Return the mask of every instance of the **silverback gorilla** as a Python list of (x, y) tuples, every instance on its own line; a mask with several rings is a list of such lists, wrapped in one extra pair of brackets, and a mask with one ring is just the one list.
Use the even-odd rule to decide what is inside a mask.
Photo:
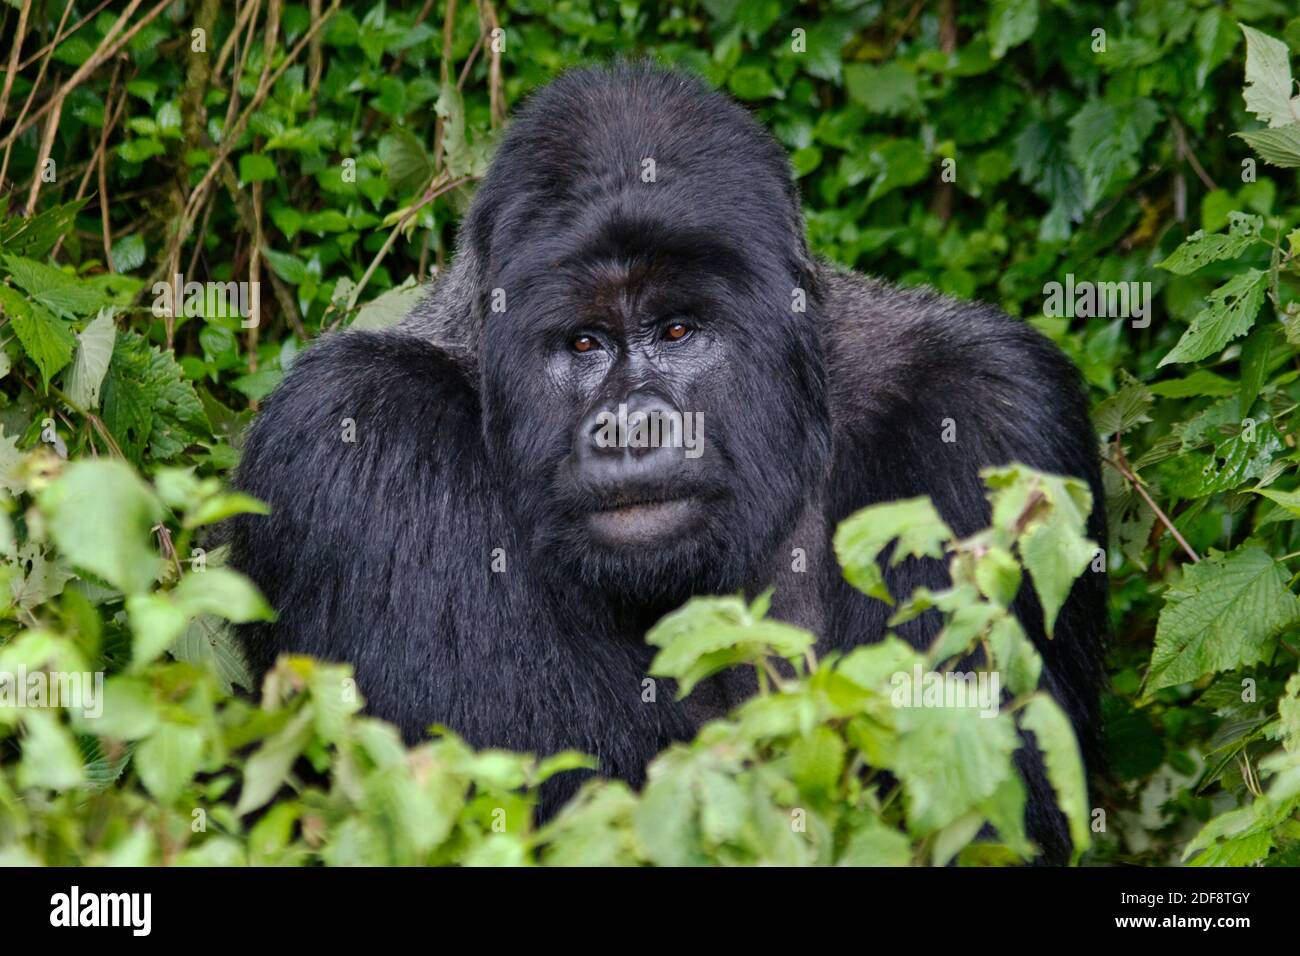
[[(892, 287), (815, 260), (806, 246), (800, 202), (784, 152), (744, 109), (693, 79), (642, 64), (571, 71), (535, 95), (510, 126), (462, 226), (452, 267), (412, 315), (390, 329), (329, 335), (300, 357), (247, 436), (237, 482), (272, 507), (269, 517), (242, 516), (231, 526), (232, 562), (260, 585), (280, 616), (276, 624), (247, 626), (242, 636), (257, 671), (288, 650), (352, 663), (371, 712), (396, 723), (410, 740), (440, 722), (476, 744), (543, 753), (571, 747), (597, 756), (602, 772), (639, 784), (649, 758), (752, 690), (750, 675), (721, 674), (682, 702), (667, 691), (641, 702), (651, 650), (642, 640), (649, 625), (694, 594), (775, 591), (773, 614), (815, 631), (820, 653), (881, 639), (889, 609), (844, 583), (829, 543), (837, 522), (867, 504), (927, 494), (959, 535), (988, 524), (980, 467), (1018, 460), (1045, 471), (1085, 477), (1101, 501), (1096, 446), (1076, 371), (1047, 339), (992, 307)], [(1105, 576), (1089, 573), (1077, 583), (1051, 641), (1044, 636), (1037, 601), (1027, 584), (1016, 609), (1045, 659), (1045, 683), (1069, 711), (1086, 749), (1097, 729)], [(601, 440), (602, 414), (623, 405), (630, 416), (677, 412), (703, 422), (701, 448), (636, 448)], [(1029, 829), (1048, 859), (1060, 859), (1069, 843), (1035, 750), (1020, 754), (1030, 786)], [(887, 569), (891, 594), (947, 583), (943, 563), (926, 559)], [(547, 783), (541, 812), (551, 813), (581, 782), (574, 772)], [(927, 646), (939, 622), (926, 616), (901, 628), (904, 639)], [(957, 441), (941, 441), (944, 419), (955, 421)], [(795, 548), (806, 554), (806, 572), (793, 572)], [(1099, 512), (1089, 532), (1104, 541)]]

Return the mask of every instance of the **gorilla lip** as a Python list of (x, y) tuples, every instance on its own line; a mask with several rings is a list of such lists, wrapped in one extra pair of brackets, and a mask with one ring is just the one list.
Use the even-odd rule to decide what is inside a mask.
[(698, 500), (692, 497), (648, 500), (618, 504), (593, 510), (588, 514), (588, 522), (596, 537), (607, 543), (618, 545), (644, 545), (684, 530), (694, 518), (697, 512)]

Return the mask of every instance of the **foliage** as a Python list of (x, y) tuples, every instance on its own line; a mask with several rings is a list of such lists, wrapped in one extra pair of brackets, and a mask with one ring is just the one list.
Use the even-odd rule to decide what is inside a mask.
[[(1300, 115), (1293, 79), (1300, 23), (1276, 0), (950, 3), (573, 0), (444, 3), (162, 3), (118, 9), (6, 0), (0, 33), (15, 40), (0, 89), (0, 585), (0, 672), (105, 672), (103, 716), (89, 719), (68, 708), (0, 708), (0, 858), (12, 862), (1011, 862), (1029, 853), (1018, 816), (1024, 790), (1009, 763), (1017, 726), (1035, 732), (1077, 839), (1095, 863), (1300, 864), (1300, 610), (1292, 564), (1300, 553), (1300, 477), (1296, 473)], [(998, 304), (1051, 336), (1084, 371), (1105, 457), (1113, 634), (1105, 708), (1108, 766), (1086, 800), (1069, 729), (1037, 686), (1039, 662), (1005, 607), (1024, 571), (1043, 597), (1049, 627), (1069, 583), (1095, 559), (1080, 530), (1087, 496), (1075, 482), (1013, 467), (989, 474), (993, 527), (957, 542), (924, 501), (890, 503), (847, 522), (835, 539), (849, 581), (893, 605), (896, 622), (931, 606), (947, 618), (939, 643), (921, 656), (894, 639), (834, 660), (811, 660), (807, 636), (733, 597), (693, 602), (654, 631), (660, 674), (688, 683), (721, 666), (756, 667), (764, 693), (657, 760), (644, 792), (593, 780), (564, 814), (538, 830), (529, 817), (536, 785), (579, 760), (473, 752), (448, 733), (408, 751), (391, 728), (359, 714), (363, 694), (340, 667), (286, 658), (253, 701), (226, 623), (266, 615), (260, 596), (205, 549), (204, 529), (258, 504), (226, 490), (242, 430), (303, 346), (330, 328), (394, 322), (448, 257), (457, 223), (508, 109), (565, 65), (642, 52), (699, 74), (751, 106), (791, 154), (815, 250), (848, 266)], [(1010, 691), (995, 716), (891, 705), (891, 675), (958, 662), (975, 647)], [(895, 541), (894, 553), (949, 554), (955, 584), (942, 594), (888, 595), (875, 559)], [(231, 283), (260, 282), (250, 307)]]

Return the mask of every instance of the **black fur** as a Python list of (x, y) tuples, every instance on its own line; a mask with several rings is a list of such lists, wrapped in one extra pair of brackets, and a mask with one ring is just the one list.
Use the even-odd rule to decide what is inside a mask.
[[(988, 523), (979, 468), (1012, 460), (1087, 479), (1101, 501), (1095, 443), (1076, 371), (1048, 340), (993, 308), (882, 284), (813, 260), (806, 247), (799, 202), (784, 153), (743, 109), (692, 79), (640, 65), (569, 72), (535, 96), (514, 121), (463, 226), (453, 266), (417, 311), (393, 329), (330, 335), (300, 357), (247, 438), (238, 485), (272, 505), (270, 517), (241, 517), (232, 524), (233, 563), (257, 580), (280, 615), (277, 625), (245, 628), (246, 647), (259, 670), (286, 649), (352, 662), (372, 712), (397, 723), (409, 740), (441, 722), (474, 743), (544, 753), (571, 747), (596, 755), (604, 773), (639, 783), (647, 760), (749, 691), (743, 674), (717, 679), (681, 703), (662, 690), (653, 704), (642, 703), (647, 626), (691, 595), (777, 587), (773, 613), (815, 630), (822, 652), (880, 639), (888, 610), (843, 583), (828, 544), (836, 522), (869, 503), (928, 493), (959, 535)], [(1104, 612), (1104, 576), (1088, 574), (1076, 586), (1050, 642), (1028, 587), (1017, 610), (1045, 658), (1045, 682), (1067, 708), (1084, 742), (1095, 740)], [(706, 453), (695, 462), (657, 460), (657, 472), (615, 461), (616, 482), (584, 463), (585, 424), (594, 409), (644, 395), (705, 417)], [(587, 514), (671, 494), (691, 495), (694, 520), (688, 532), (648, 548), (593, 540)], [(1030, 832), (1053, 860), (1069, 845), (1040, 768), (1030, 754)], [(892, 594), (945, 582), (941, 563), (908, 562), (887, 573)], [(547, 786), (544, 811), (553, 810), (577, 785), (572, 773)], [(902, 630), (919, 647), (934, 637), (935, 620), (924, 616)], [(690, 321), (686, 340), (670, 343), (656, 330), (675, 315)], [(587, 331), (601, 346), (579, 354), (569, 344)], [(790, 570), (794, 547), (809, 557), (806, 574)], [(957, 442), (939, 440), (945, 418), (956, 421)], [(807, 293), (806, 311), (791, 309), (796, 289)], [(340, 440), (348, 419), (355, 422), (355, 443)], [(654, 182), (642, 181), (646, 158), (654, 160)], [(1089, 530), (1105, 540), (1099, 508)]]

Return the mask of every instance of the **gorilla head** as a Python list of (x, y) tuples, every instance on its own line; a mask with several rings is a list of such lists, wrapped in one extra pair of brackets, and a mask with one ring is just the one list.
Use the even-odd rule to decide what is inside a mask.
[(817, 278), (805, 245), (801, 213), (785, 155), (744, 110), (689, 78), (627, 64), (616, 69), (572, 72), (537, 95), (510, 127), (467, 221), (460, 248), (471, 248), (480, 268), (477, 349), (485, 440), (499, 475), (507, 476), (506, 498), (541, 565), (590, 588), (636, 603), (672, 602), (694, 591), (739, 589), (791, 528), (825, 467), (830, 442), (825, 373), (816, 330)]

